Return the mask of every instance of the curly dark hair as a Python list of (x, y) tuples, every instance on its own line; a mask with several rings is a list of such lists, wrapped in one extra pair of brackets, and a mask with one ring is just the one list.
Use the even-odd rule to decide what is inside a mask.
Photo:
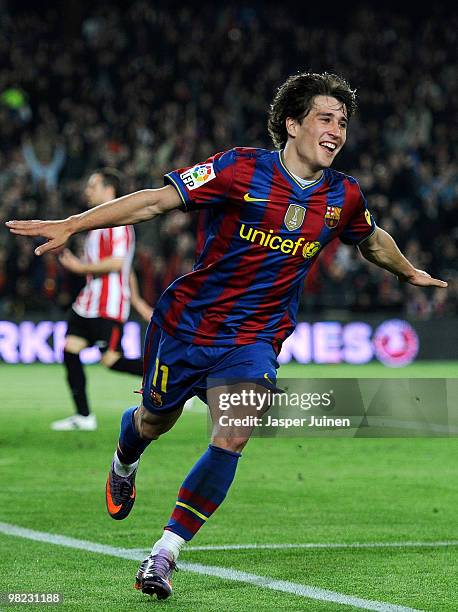
[(352, 116), (356, 109), (356, 90), (352, 90), (345, 79), (335, 74), (325, 73), (301, 73), (290, 76), (277, 90), (269, 110), (268, 119), (268, 132), (276, 148), (283, 148), (286, 144), (288, 137), (285, 121), (289, 117), (301, 121), (310, 112), (314, 97), (320, 95), (331, 96), (345, 104), (348, 118)]

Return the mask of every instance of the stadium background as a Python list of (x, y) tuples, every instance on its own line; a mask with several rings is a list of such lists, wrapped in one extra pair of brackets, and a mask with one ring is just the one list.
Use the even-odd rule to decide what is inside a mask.
[[(349, 139), (335, 166), (360, 180), (377, 222), (393, 234), (401, 248), (420, 267), (449, 282), (448, 291), (424, 290), (398, 284), (395, 278), (366, 263), (346, 245), (330, 246), (313, 269), (303, 295), (298, 339), (288, 352), (308, 366), (290, 363), (281, 368), (284, 377), (457, 377), (457, 208), (456, 36), (458, 20), (454, 3), (437, 2), (415, 6), (415, 12), (395, 1), (372, 7), (347, 3), (200, 2), (189, 5), (172, 2), (34, 2), (0, 0), (0, 486), (0, 608), (3, 593), (20, 590), (64, 593), (63, 610), (138, 610), (146, 601), (130, 587), (140, 559), (175, 502), (176, 489), (208, 442), (206, 412), (201, 405), (185, 412), (173, 430), (145, 455), (138, 479), (138, 500), (129, 521), (109, 521), (104, 508), (104, 482), (123, 410), (139, 397), (130, 395), (137, 381), (94, 366), (87, 368), (89, 397), (100, 426), (96, 432), (57, 434), (49, 429), (50, 421), (69, 415), (70, 399), (59, 358), (65, 329), (61, 320), (82, 282), (59, 266), (54, 255), (34, 258), (32, 241), (10, 237), (2, 222), (11, 218), (57, 218), (85, 209), (82, 190), (87, 174), (101, 164), (115, 166), (125, 172), (125, 192), (162, 184), (162, 173), (235, 145), (271, 147), (266, 133), (266, 109), (275, 89), (288, 74), (301, 70), (341, 72), (359, 91), (359, 113), (350, 122)], [(167, 610), (218, 612), (301, 610), (325, 612), (353, 609), (393, 610), (390, 604), (437, 612), (457, 612), (457, 438), (365, 439), (321, 438), (253, 439), (245, 450), (235, 485), (223, 506), (182, 556), (173, 599), (167, 602)], [(137, 226), (138, 247), (135, 265), (144, 297), (153, 304), (164, 287), (193, 264), (196, 217), (176, 212), (155, 223)], [(420, 341), (419, 362), (394, 371), (376, 363), (357, 366), (374, 355), (373, 333), (390, 320), (408, 320)], [(398, 326), (386, 336), (392, 357), (400, 354), (399, 365), (414, 357), (411, 329)], [(229, 581), (226, 569), (259, 574), (261, 587)], [(139, 352), (141, 332), (135, 319), (129, 323), (127, 349)], [(126, 551), (122, 559), (85, 550), (90, 542)], [(50, 536), (73, 538), (73, 545), (83, 540), (83, 551), (50, 544)], [(189, 560), (224, 573), (211, 576), (190, 572)], [(277, 592), (269, 587), (271, 579), (294, 585), (290, 592)], [(82, 237), (76, 237), (70, 246), (78, 252)]]
[[(458, 182), (456, 151), (456, 18), (445, 3), (435, 3), (429, 12), (394, 9), (394, 3), (379, 9), (347, 6), (343, 14), (332, 5), (303, 9), (271, 3), (229, 4), (222, 6), (203, 3), (199, 11), (181, 3), (141, 2), (44, 4), (38, 13), (29, 2), (3, 2), (0, 29), (0, 218), (58, 218), (85, 209), (82, 189), (88, 173), (101, 164), (114, 166), (125, 172), (125, 192), (162, 184), (163, 172), (205, 159), (211, 153), (238, 145), (271, 147), (266, 130), (266, 110), (275, 89), (288, 74), (301, 70), (341, 72), (359, 92), (359, 112), (351, 122), (347, 144), (334, 166), (358, 178), (377, 222), (394, 236), (402, 251), (421, 268), (450, 282), (449, 291), (425, 290), (397, 283), (397, 279), (363, 260), (353, 248), (334, 242), (319, 259), (305, 285), (300, 316), (302, 320), (368, 321), (376, 327), (385, 319), (408, 319), (420, 335), (420, 358), (454, 358), (449, 335), (457, 333), (457, 204)], [(31, 240), (12, 238), (2, 225), (0, 232), (0, 319), (15, 321), (44, 318), (61, 319), (83, 281), (59, 267), (53, 254), (36, 259)], [(195, 247), (195, 216), (175, 212), (158, 222), (137, 226), (138, 245), (135, 266), (144, 296), (152, 304), (171, 281), (191, 268)], [(78, 252), (80, 237), (71, 246)]]

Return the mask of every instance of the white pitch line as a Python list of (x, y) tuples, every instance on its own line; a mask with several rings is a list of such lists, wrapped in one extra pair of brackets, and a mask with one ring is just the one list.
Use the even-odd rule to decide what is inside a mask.
[[(423, 612), (416, 609), (400, 606), (393, 604), (355, 597), (328, 590), (287, 581), (281, 581), (265, 576), (261, 576), (240, 571), (216, 566), (210, 566), (193, 563), (180, 563), (180, 569), (203, 575), (217, 577), (223, 579), (251, 584), (259, 587), (287, 593), (316, 600), (330, 602), (354, 607), (360, 609), (381, 612)], [(60, 535), (32, 530), (14, 525), (0, 522), (0, 533), (10, 536), (14, 536), (50, 544), (132, 560), (142, 561), (144, 557), (136, 550), (132, 550), (110, 546)]]
[(360, 609), (381, 612), (422, 612), (418, 610), (384, 602), (360, 598), (316, 587), (304, 585), (287, 581), (276, 580), (272, 578), (264, 576), (260, 576), (236, 570), (198, 564), (192, 563), (183, 564), (183, 569), (201, 574), (252, 584), (259, 587), (266, 588), (316, 600), (329, 602), (356, 607)]
[(197, 546), (187, 546), (182, 552), (207, 551), (243, 550), (260, 549), (274, 550), (277, 549), (349, 549), (372, 548), (405, 548), (413, 547), (417, 548), (442, 547), (447, 547), (458, 546), (458, 540), (452, 540), (448, 541), (414, 542), (416, 541), (394, 542), (342, 543), (304, 543), (250, 544), (219, 545)]

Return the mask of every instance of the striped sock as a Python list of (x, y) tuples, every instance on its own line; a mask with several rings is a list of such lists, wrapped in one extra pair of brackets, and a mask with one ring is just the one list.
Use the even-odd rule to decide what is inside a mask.
[(193, 467), (180, 488), (174, 510), (165, 529), (170, 531), (189, 541), (219, 506), (223, 501), (234, 478), (237, 465), (240, 454), (210, 445), (207, 450)]

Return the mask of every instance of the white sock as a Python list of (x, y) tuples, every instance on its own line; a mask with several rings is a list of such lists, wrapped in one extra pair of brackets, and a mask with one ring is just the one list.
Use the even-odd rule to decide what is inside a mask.
[(179, 555), (181, 549), (186, 542), (186, 540), (180, 536), (168, 530), (164, 530), (162, 537), (155, 543), (152, 549), (151, 554), (153, 555), (158, 553), (160, 549), (165, 549), (169, 551), (173, 556), (174, 560), (176, 561)]
[(125, 464), (121, 463), (119, 459), (116, 451), (115, 450), (114, 459), (114, 470), (116, 474), (122, 477), (126, 477), (130, 475), (137, 467), (139, 463), (139, 460), (131, 464)]

